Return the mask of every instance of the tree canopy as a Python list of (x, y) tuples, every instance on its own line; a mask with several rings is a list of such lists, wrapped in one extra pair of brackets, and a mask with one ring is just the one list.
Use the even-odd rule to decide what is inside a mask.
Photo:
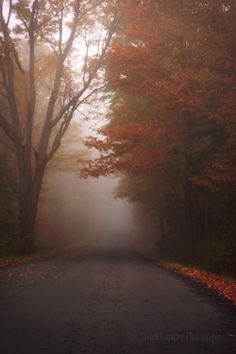
[(121, 19), (117, 36), (113, 39), (106, 63), (106, 75), (113, 93), (111, 102), (110, 123), (99, 132), (103, 134), (103, 139), (90, 138), (87, 142), (88, 147), (94, 147), (100, 151), (100, 157), (86, 163), (81, 174), (97, 176), (122, 171), (125, 177), (121, 185), (120, 195), (125, 196), (145, 207), (159, 223), (160, 230), (157, 237), (162, 239), (163, 248), (171, 244), (172, 249), (188, 247), (197, 242), (208, 239), (214, 235), (228, 239), (231, 250), (236, 229), (235, 220), (236, 181), (235, 176), (236, 157), (235, 140), (236, 127), (235, 112), (236, 93), (235, 86), (236, 73), (235, 20), (236, 10), (234, 1), (209, 0), (205, 1), (136, 1), (130, 0), (120, 6)]

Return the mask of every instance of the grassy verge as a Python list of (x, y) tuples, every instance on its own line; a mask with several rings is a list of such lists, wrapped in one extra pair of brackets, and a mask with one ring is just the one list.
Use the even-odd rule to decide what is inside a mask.
[(161, 261), (157, 259), (158, 263), (165, 268), (173, 270), (188, 277), (196, 280), (200, 282), (206, 286), (215, 290), (220, 294), (224, 296), (224, 297), (235, 305), (236, 305), (236, 282), (234, 279), (221, 276), (208, 272), (202, 270), (197, 268), (184, 265), (180, 263), (173, 262)]
[(53, 257), (66, 256), (73, 255), (77, 255), (81, 256), (86, 255), (89, 251), (89, 246), (87, 245), (80, 246), (76, 247), (73, 245), (74, 246), (70, 246), (61, 248), (51, 249), (52, 250), (37, 251), (29, 255), (25, 256), (17, 256), (1, 257), (0, 260), (0, 267), (15, 265), (27, 264), (27, 263), (35, 261), (49, 258)]
[(172, 270), (192, 279), (197, 280), (205, 286), (209, 288), (213, 289), (233, 304), (236, 305), (236, 280), (228, 275), (223, 274), (219, 274), (203, 269), (198, 266), (190, 265), (185, 264), (180, 261), (176, 261), (167, 260), (159, 256), (156, 256), (154, 252), (150, 252), (150, 250), (143, 251), (145, 250), (140, 243), (136, 238), (133, 245), (136, 252), (147, 258), (156, 262), (162, 267), (168, 269)]

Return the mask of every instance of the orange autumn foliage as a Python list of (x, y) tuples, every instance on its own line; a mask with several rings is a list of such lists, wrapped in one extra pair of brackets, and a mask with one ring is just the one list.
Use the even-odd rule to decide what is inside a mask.
[[(231, 89), (235, 84), (234, 68), (236, 64), (232, 49), (233, 32), (235, 25), (230, 16), (235, 9), (231, 0), (224, 8), (221, 1), (207, 1), (204, 7), (194, 1), (185, 2), (159, 1), (150, 1), (144, 2), (130, 0), (119, 5), (121, 20), (120, 28), (107, 56), (106, 71), (108, 81), (112, 90), (116, 93), (115, 100), (117, 96), (123, 97), (123, 101), (120, 105), (126, 112), (127, 118), (113, 124), (113, 130), (102, 131), (109, 138), (109, 142), (116, 139), (122, 129), (132, 136), (130, 130), (133, 124), (133, 129), (137, 129), (136, 123), (137, 115), (136, 107), (130, 107), (126, 100), (135, 97), (140, 97), (149, 101), (152, 107), (152, 113), (142, 118), (139, 129), (143, 130), (143, 137), (139, 136), (140, 141), (146, 138), (145, 125), (151, 122), (150, 127), (157, 126), (162, 130), (162, 137), (163, 152), (175, 146), (193, 153), (202, 153), (212, 148), (215, 126), (227, 131), (229, 137), (226, 145), (221, 147), (225, 150), (219, 155), (217, 149), (207, 156), (202, 166), (203, 171), (192, 174), (190, 180), (199, 185), (212, 186), (221, 178), (213, 164), (216, 159), (229, 168), (225, 172), (225, 182), (233, 182), (226, 173), (234, 164), (232, 160), (228, 165), (228, 150), (232, 146), (236, 131), (235, 111), (236, 91)], [(135, 155), (134, 164), (141, 150), (136, 149), (130, 153)], [(95, 149), (100, 147), (98, 140), (93, 140)], [(114, 115), (120, 114), (115, 105), (113, 104)], [(117, 149), (115, 159), (118, 154), (123, 149)], [(86, 145), (92, 148), (92, 141)], [(234, 160), (236, 155), (232, 154), (230, 158)], [(148, 154), (150, 150), (145, 152), (148, 160)], [(123, 145), (125, 140), (120, 136)]]
[[(158, 252), (175, 257), (180, 254), (194, 257), (218, 272), (226, 270), (230, 272), (235, 268), (236, 204), (236, 114), (236, 71), (235, 22), (236, 8), (235, 1), (231, 0), (224, 2), (217, 0), (195, 1), (170, 0), (146, 1), (128, 0), (119, 7), (121, 19), (118, 30), (108, 53), (105, 68), (111, 96), (109, 117), (110, 121), (102, 132), (103, 137), (87, 141), (87, 146), (99, 150), (100, 158), (86, 162), (81, 174), (97, 176), (121, 171), (125, 176), (121, 184), (119, 195), (137, 203), (142, 213), (149, 214), (147, 219), (149, 224), (151, 216), (156, 240), (152, 246), (158, 248)], [(146, 127), (153, 131), (147, 133)]]
[(208, 287), (213, 289), (230, 301), (236, 306), (236, 281), (228, 279), (228, 280), (223, 278), (200, 270), (196, 268), (187, 267), (182, 265), (178, 263), (168, 262), (160, 262), (160, 264), (166, 268), (176, 271), (186, 276), (194, 279), (202, 283)]

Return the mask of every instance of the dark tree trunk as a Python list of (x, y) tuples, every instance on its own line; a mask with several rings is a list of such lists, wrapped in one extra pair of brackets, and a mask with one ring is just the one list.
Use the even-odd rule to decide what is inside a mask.
[(31, 164), (28, 160), (21, 159), (18, 165), (19, 167), (19, 232), (21, 247), (20, 252), (23, 254), (27, 254), (32, 253), (35, 249), (35, 239), (34, 235), (35, 223), (37, 214), (38, 200), (42, 185), (46, 164), (44, 163), (36, 167), (35, 178), (32, 178)]
[(187, 243), (191, 244), (194, 238), (193, 216), (192, 199), (192, 186), (191, 182), (187, 179), (185, 185), (185, 196), (184, 200), (185, 218), (185, 235)]
[(33, 202), (32, 193), (22, 190), (20, 193), (20, 198), (19, 204), (20, 202), (19, 215), (19, 233), (21, 244), (21, 253), (26, 254), (30, 253), (34, 251), (34, 230), (35, 222), (37, 211), (37, 205)]
[(194, 163), (192, 157), (192, 153), (194, 148), (193, 144), (192, 129), (192, 119), (191, 115), (184, 115), (185, 129), (185, 146), (186, 150), (185, 163), (185, 170), (184, 193), (184, 200), (185, 222), (185, 235), (187, 247), (191, 244), (194, 239), (194, 205), (193, 207), (194, 200), (193, 185), (190, 179), (193, 173), (194, 167)]

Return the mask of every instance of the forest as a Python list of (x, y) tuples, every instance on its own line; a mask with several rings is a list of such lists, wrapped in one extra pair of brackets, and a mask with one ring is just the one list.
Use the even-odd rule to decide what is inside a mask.
[(236, 194), (235, 161), (236, 156), (235, 133), (236, 92), (235, 81), (235, 51), (235, 1), (178, 1), (174, 2), (173, 1), (129, 1), (120, 8), (122, 20), (106, 60), (106, 75), (112, 94), (109, 116), (111, 121), (101, 130), (102, 139), (92, 138), (87, 140), (87, 147), (94, 147), (100, 151), (101, 157), (84, 165), (82, 173), (97, 176), (120, 171), (123, 175), (118, 192), (119, 197), (127, 198), (137, 205), (144, 234), (140, 241), (142, 247), (146, 248), (148, 253), (157, 253), (160, 258), (174, 259), (188, 264), (197, 265), (214, 272), (233, 273), (235, 269)]
[[(47, 168), (56, 155), (60, 157), (60, 146), (74, 117), (83, 105), (93, 105), (93, 99), (100, 100), (106, 109), (99, 111), (97, 119), (106, 117), (106, 123), (98, 129), (97, 134), (86, 138), (85, 145), (89, 151), (97, 151), (96, 157), (78, 157), (76, 168), (80, 178), (99, 178), (110, 175), (119, 175), (120, 181), (116, 193), (117, 198), (128, 200), (134, 207), (139, 231), (136, 236), (136, 246), (140, 251), (150, 256), (200, 267), (211, 272), (235, 276), (236, 262), (236, 48), (236, 4), (234, 0), (153, 0), (101, 1), (24, 0), (18, 1), (0, 2), (0, 142), (1, 146), (0, 175), (0, 257), (28, 254), (36, 250), (34, 236), (40, 195)], [(82, 59), (78, 59), (74, 53), (83, 46)]]

